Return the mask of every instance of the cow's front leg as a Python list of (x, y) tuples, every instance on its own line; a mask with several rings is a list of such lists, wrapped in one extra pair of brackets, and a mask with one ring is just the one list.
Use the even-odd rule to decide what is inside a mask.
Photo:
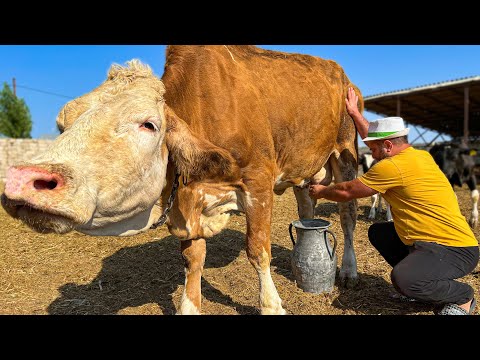
[(181, 241), (181, 246), (182, 256), (184, 260), (185, 268), (185, 285), (178, 314), (189, 315), (199, 315), (201, 312), (201, 281), (206, 253), (206, 243), (205, 239), (201, 238), (196, 240), (187, 240)]
[(271, 315), (286, 314), (286, 312), (282, 307), (282, 303), (272, 279), (270, 270), (271, 254), (271, 243), (270, 238), (273, 198), (272, 191), (267, 192), (251, 192), (250, 203), (247, 207), (246, 212), (247, 227), (246, 248), (247, 255), (250, 262), (257, 272), (259, 278), (260, 298), (260, 307), (262, 315)]

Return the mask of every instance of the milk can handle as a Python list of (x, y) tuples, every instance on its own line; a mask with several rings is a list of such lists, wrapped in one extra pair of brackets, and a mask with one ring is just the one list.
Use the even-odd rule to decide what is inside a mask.
[(326, 232), (324, 233), (328, 233), (333, 237), (334, 241), (334, 245), (331, 254), (328, 250), (327, 237), (327, 235), (325, 234), (324, 239), (325, 238), (327, 252), (329, 252), (330, 259), (333, 261), (333, 259), (337, 245), (337, 242), (335, 236), (331, 231), (327, 230), (324, 231)]
[(293, 223), (294, 222), (290, 223), (289, 228), (289, 232), (291, 240), (294, 246), (295, 246), (295, 242), (292, 231)]

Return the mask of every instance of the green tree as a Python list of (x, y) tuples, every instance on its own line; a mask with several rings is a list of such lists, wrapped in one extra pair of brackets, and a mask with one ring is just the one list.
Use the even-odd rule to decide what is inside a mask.
[(11, 90), (7, 83), (4, 83), (3, 89), (0, 93), (0, 133), (12, 138), (31, 138), (32, 123), (30, 111), (24, 100), (16, 97)]

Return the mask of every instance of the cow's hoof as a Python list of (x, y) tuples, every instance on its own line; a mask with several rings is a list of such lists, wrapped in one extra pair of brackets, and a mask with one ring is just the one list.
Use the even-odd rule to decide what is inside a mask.
[(276, 309), (268, 308), (264, 308), (261, 310), (261, 314), (264, 315), (286, 315), (288, 314), (287, 311), (280, 307), (281, 308), (274, 308)]

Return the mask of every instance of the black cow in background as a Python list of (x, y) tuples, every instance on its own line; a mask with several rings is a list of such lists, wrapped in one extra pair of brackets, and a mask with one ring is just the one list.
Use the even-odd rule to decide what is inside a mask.
[[(368, 218), (371, 219), (375, 219), (376, 213), (380, 213), (382, 209), (382, 197), (380, 193), (371, 196), (372, 205), (370, 211)], [(373, 159), (372, 155), (368, 153), (360, 155), (359, 162), (362, 166), (363, 173), (365, 173), (374, 165), (379, 161), (374, 159)], [(386, 200), (384, 199), (386, 206), (386, 215), (387, 221), (393, 221), (390, 206)]]
[(472, 155), (472, 150), (453, 143), (448, 144), (443, 143), (434, 145), (429, 151), (435, 161), (446, 176), (453, 188), (455, 184), (460, 187), (465, 183), (467, 184), (471, 192), (472, 205), (472, 209), (469, 221), (469, 225), (473, 228), (478, 225), (478, 207), (479, 193), (477, 189), (477, 183), (474, 171), (475, 165), (475, 160)]

